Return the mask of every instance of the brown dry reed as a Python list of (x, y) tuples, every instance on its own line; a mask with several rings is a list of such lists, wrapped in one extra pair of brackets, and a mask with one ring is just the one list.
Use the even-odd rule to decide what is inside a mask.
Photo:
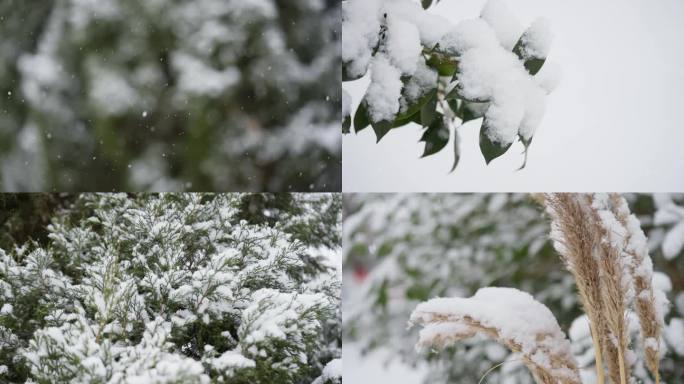
[[(628, 384), (630, 376), (630, 367), (626, 358), (629, 353), (629, 340), (627, 322), (627, 311), (630, 306), (634, 307), (640, 322), (646, 363), (658, 384), (659, 349), (644, 340), (649, 339), (659, 341), (662, 328), (662, 324), (656, 311), (656, 303), (651, 281), (650, 259), (639, 241), (645, 241), (637, 220), (630, 212), (625, 200), (620, 195), (578, 194), (557, 193), (536, 195), (535, 200), (542, 202), (551, 218), (551, 238), (566, 267), (575, 278), (581, 303), (589, 320), (596, 358), (597, 382), (601, 384), (606, 382), (604, 363), (608, 370), (608, 376), (613, 383)], [(638, 268), (648, 262), (648, 268)], [(643, 236), (640, 240), (633, 237)], [(634, 300), (634, 291), (638, 293)]]
[[(502, 337), (498, 329), (484, 325), (479, 321), (470, 316), (457, 316), (440, 313), (423, 313), (421, 317), (430, 319), (422, 325), (433, 324), (458, 324), (462, 326), (457, 332), (444, 333), (418, 344), (418, 346), (443, 348), (459, 341), (471, 338), (478, 334), (485, 335), (505, 346), (513, 352), (520, 354), (522, 361), (533, 375), (536, 383), (543, 384), (580, 384), (578, 368), (572, 356), (565, 354), (561, 350), (549, 348), (549, 345), (553, 345), (556, 341), (554, 335), (548, 334), (535, 334), (536, 345), (534, 350), (526, 351), (513, 339)], [(536, 363), (534, 357), (544, 356), (551, 366), (549, 367)], [(556, 372), (566, 372), (562, 377)]]

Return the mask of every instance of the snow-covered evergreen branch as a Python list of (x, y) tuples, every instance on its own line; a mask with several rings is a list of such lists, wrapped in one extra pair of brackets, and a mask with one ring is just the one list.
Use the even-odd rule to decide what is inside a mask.
[[(243, 203), (255, 195), (226, 194), (98, 195), (85, 194), (53, 218), (46, 244), (33, 243), (0, 253), (0, 298), (4, 308), (0, 316), (0, 366), (8, 367), (4, 377), (11, 382), (24, 382), (27, 378), (36, 382), (129, 383), (232, 383), (311, 382), (322, 375), (328, 362), (341, 357), (338, 268), (330, 256), (339, 251), (339, 227), (340, 211), (320, 212), (310, 209), (310, 205), (340, 207), (338, 197), (290, 195), (284, 200), (265, 198), (259, 208), (247, 213)], [(326, 242), (299, 239), (310, 225), (333, 240)], [(287, 201), (287, 205), (273, 205), (275, 201)], [(264, 220), (277, 212), (275, 220)]]

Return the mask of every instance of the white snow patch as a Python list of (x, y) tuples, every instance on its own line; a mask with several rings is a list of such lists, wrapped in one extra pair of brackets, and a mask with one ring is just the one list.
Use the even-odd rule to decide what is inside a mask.
[(481, 12), (481, 18), (487, 22), (493, 29), (502, 46), (509, 51), (511, 51), (523, 32), (523, 27), (508, 7), (503, 0), (488, 0)]
[(385, 120), (389, 121), (393, 120), (400, 107), (399, 101), (403, 84), (400, 78), (401, 72), (389, 62), (386, 56), (382, 55), (378, 55), (373, 60), (371, 76), (371, 82), (366, 94), (366, 99), (370, 116), (372, 121), (377, 122)]

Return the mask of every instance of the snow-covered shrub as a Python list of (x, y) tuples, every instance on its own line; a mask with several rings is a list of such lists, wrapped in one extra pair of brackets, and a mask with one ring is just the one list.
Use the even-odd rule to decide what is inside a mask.
[(0, 87), (3, 108), (0, 117), (0, 189), (8, 191), (150, 190), (154, 191), (205, 190), (243, 190), (270, 191), (340, 190), (341, 137), (338, 129), (340, 94), (340, 2), (327, 0), (180, 0), (159, 0), (136, 2), (121, 0), (68, 0), (34, 3), (7, 1), (0, 4)]
[[(340, 206), (335, 195), (289, 195), (290, 209), (280, 212), (277, 221), (248, 223), (242, 202), (252, 195), (228, 194), (167, 194), (157, 195), (85, 194), (72, 198), (73, 202), (53, 215), (45, 241), (16, 244), (15, 248), (0, 251), (0, 366), (6, 367), (2, 377), (4, 382), (113, 383), (232, 383), (311, 382), (325, 373), (327, 364), (341, 357), (340, 285), (335, 258), (340, 241), (312, 242), (298, 235), (302, 229), (291, 224), (305, 222), (323, 232), (339, 232)], [(273, 198), (261, 205), (261, 214), (271, 216)], [(331, 206), (329, 213), (316, 210), (319, 204)], [(248, 215), (258, 216), (255, 207)]]
[[(582, 312), (572, 275), (565, 272), (548, 236), (548, 218), (533, 200), (524, 195), (476, 194), (445, 195), (441, 194), (398, 195), (356, 194), (345, 197), (344, 246), (345, 269), (344, 280), (344, 342), (357, 345), (361, 351), (395, 351), (392, 357), (401, 359), (410, 364), (427, 365), (425, 383), (444, 383), (458, 381), (478, 382), (483, 374), (491, 369), (485, 381), (512, 384), (532, 383), (531, 378), (522, 362), (499, 345), (481, 337), (472, 338), (440, 351), (430, 350), (420, 354), (415, 353), (414, 346), (420, 335), (414, 327), (407, 333), (405, 321), (418, 304), (433, 297), (470, 297), (482, 286), (514, 287), (526, 292), (548, 307), (558, 320), (560, 327), (570, 338), (572, 351), (584, 382), (593, 383), (594, 356), (588, 321)], [(664, 309), (666, 318), (660, 351), (664, 355), (660, 364), (661, 382), (680, 382), (684, 377), (684, 357), (681, 353), (684, 330), (684, 293), (681, 252), (672, 259), (664, 258), (662, 250), (663, 239), (673, 225), (653, 225), (657, 207), (651, 195), (628, 195), (627, 199), (648, 237), (648, 249), (654, 263), (653, 287), (666, 293), (672, 306)], [(638, 350), (633, 354), (632, 373), (638, 382), (653, 383), (644, 359), (640, 326), (635, 314), (628, 315), (629, 342)], [(682, 196), (657, 196), (663, 201), (669, 200), (684, 207)]]
[(353, 121), (356, 133), (372, 125), (378, 141), (391, 130), (414, 122), (426, 128), (421, 138), (425, 145), (423, 156), (433, 155), (445, 147), (453, 134), (455, 159), (453, 169), (457, 166), (460, 157), (458, 127), (451, 127), (457, 121), (461, 124), (481, 118), (480, 149), (487, 163), (504, 154), (517, 138), (524, 144), (526, 153), (544, 113), (546, 97), (555, 87), (558, 79), (557, 68), (551, 63), (544, 66), (552, 38), (548, 21), (539, 18), (525, 30), (501, 0), (488, 0), (478, 19), (466, 20), (454, 25), (446, 19), (423, 8), (429, 8), (433, 1), (422, 1), (423, 7), (413, 0), (348, 0), (343, 2), (343, 81), (353, 81), (370, 73), (370, 84), (352, 119), (351, 98), (347, 93), (343, 97), (343, 132), (349, 133)]

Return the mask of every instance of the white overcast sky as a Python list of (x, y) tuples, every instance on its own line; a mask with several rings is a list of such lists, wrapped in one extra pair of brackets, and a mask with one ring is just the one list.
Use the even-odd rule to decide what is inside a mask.
[[(436, 155), (421, 160), (420, 127), (413, 125), (392, 131), (377, 145), (371, 128), (343, 138), (343, 191), (349, 192), (444, 191), (485, 192), (508, 191), (684, 191), (684, 85), (684, 0), (506, 0), (507, 5), (525, 26), (539, 16), (549, 18), (555, 36), (549, 58), (559, 64), (563, 73), (561, 83), (548, 98), (546, 114), (535, 135), (526, 169), (515, 171), (522, 162), (522, 146), (518, 142), (502, 157), (486, 167), (478, 145), (479, 119), (461, 127), (461, 161), (455, 173), (448, 174), (453, 160), (452, 143)], [(485, 0), (443, 0), (432, 11), (455, 21), (477, 17)], [(343, 85), (352, 94), (354, 110), (367, 85), (367, 78)]]

